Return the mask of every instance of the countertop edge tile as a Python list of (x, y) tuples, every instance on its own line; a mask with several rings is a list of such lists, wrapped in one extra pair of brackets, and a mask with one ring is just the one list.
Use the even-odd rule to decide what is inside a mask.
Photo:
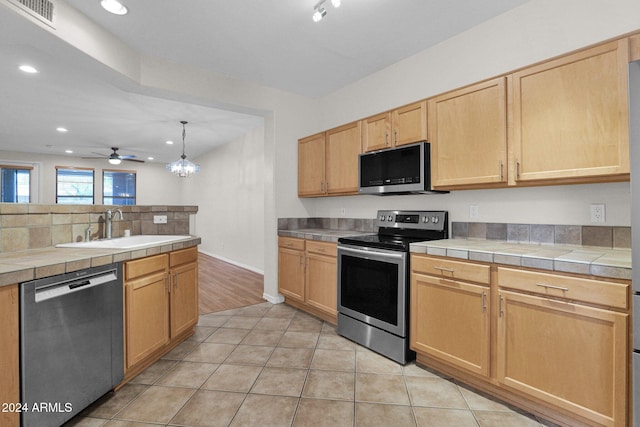
[(183, 240), (169, 244), (150, 244), (142, 248), (136, 249), (76, 248), (63, 248), (51, 247), (28, 250), (18, 252), (0, 253), (0, 286), (6, 286), (46, 277), (77, 271), (82, 269), (145, 257), (156, 254), (192, 247), (201, 244), (201, 237), (193, 236), (186, 236)]
[(460, 238), (411, 243), (410, 248), (411, 253), (462, 258), (466, 250), (468, 260), (507, 265), (518, 266), (567, 273), (573, 273), (608, 278), (631, 280), (631, 250), (569, 245), (537, 244), (517, 243), (505, 241), (496, 241)]

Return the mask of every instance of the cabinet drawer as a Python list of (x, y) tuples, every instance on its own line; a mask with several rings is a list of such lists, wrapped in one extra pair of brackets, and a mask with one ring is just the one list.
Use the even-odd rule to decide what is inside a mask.
[(197, 247), (193, 247), (185, 249), (174, 251), (169, 254), (169, 265), (171, 269), (177, 266), (193, 262), (197, 262), (198, 256)]
[(279, 237), (278, 241), (279, 247), (281, 247), (298, 250), (304, 250), (305, 248), (305, 241), (306, 240), (302, 239), (287, 237)]
[(306, 241), (306, 248), (308, 252), (316, 253), (330, 256), (337, 257), (337, 244), (335, 243), (324, 242), (312, 241)]
[(127, 261), (125, 264), (125, 280), (129, 280), (157, 272), (166, 270), (168, 266), (168, 254), (161, 254), (132, 261)]
[(629, 308), (628, 297), (628, 284), (618, 283), (553, 274), (498, 267), (498, 285), (503, 288), (509, 288), (539, 294), (546, 296), (590, 303), (625, 309)]
[(441, 258), (430, 257), (418, 255), (412, 255), (411, 264), (412, 271), (446, 278), (477, 282), (477, 283), (490, 284), (490, 267), (486, 265), (475, 264), (466, 262), (455, 261)]

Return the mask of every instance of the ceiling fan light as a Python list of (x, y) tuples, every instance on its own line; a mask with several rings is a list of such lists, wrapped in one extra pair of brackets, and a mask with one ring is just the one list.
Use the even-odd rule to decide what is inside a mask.
[(336, 8), (340, 7), (341, 3), (341, 0), (331, 0), (332, 5)]
[(109, 158), (108, 160), (110, 164), (115, 165), (117, 165), (121, 164), (121, 159), (117, 158)]

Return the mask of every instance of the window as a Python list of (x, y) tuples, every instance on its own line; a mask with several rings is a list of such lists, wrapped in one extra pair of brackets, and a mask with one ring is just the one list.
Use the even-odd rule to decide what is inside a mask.
[(63, 167), (56, 167), (56, 202), (60, 204), (94, 204), (94, 169)]
[(31, 203), (31, 173), (33, 168), (26, 166), (0, 165), (0, 181), (1, 191), (0, 202), (13, 203)]
[(103, 170), (103, 204), (108, 205), (136, 205), (136, 171), (127, 171)]

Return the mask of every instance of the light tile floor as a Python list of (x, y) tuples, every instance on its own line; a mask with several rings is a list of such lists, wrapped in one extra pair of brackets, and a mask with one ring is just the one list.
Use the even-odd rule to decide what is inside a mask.
[(439, 376), (412, 363), (403, 367), (336, 334), (334, 326), (284, 304), (261, 304), (201, 316), (195, 334), (118, 391), (107, 395), (69, 422), (69, 426), (137, 427), (162, 425), (175, 426), (331, 426), (426, 426), (439, 427), (538, 426), (551, 424), (522, 413), (453, 381)]

